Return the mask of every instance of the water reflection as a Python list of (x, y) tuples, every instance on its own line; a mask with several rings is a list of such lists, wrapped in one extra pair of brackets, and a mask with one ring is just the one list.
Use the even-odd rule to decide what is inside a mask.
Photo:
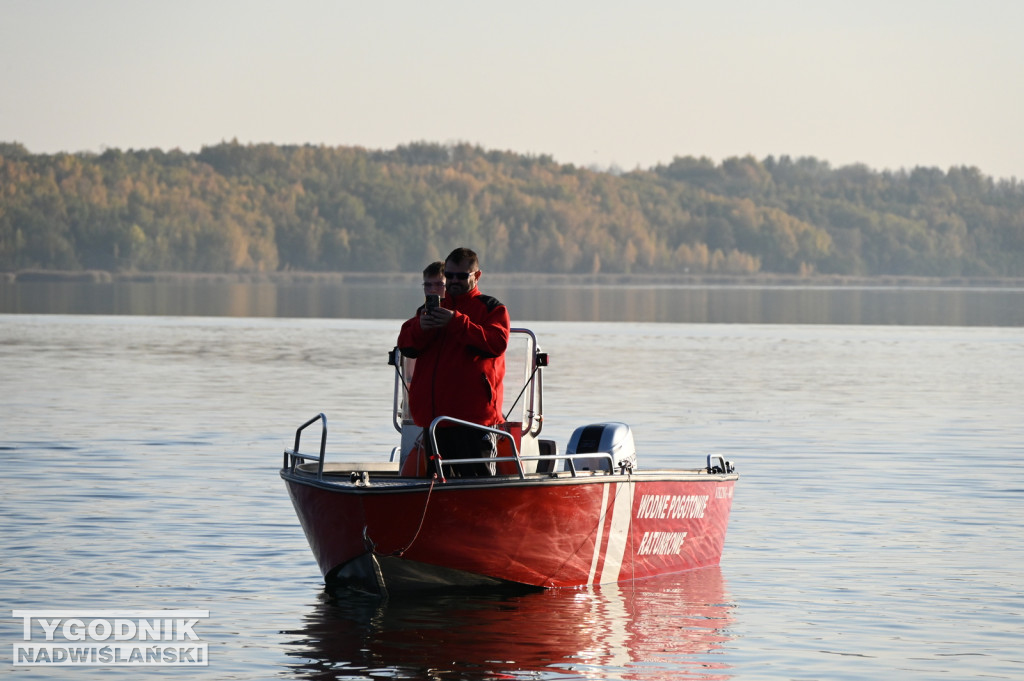
[(721, 650), (730, 643), (733, 616), (719, 567), (587, 590), (554, 590), (516, 595), (493, 593), (432, 595), (386, 601), (350, 592), (324, 593), (306, 617), (303, 629), (285, 633), (293, 636), (287, 654), (297, 660), (291, 668), (298, 679), (372, 678), (467, 679), (536, 677), (541, 674), (564, 679), (729, 679), (732, 673), (722, 661)]
[[(491, 283), (483, 289), (506, 304), (515, 320), (704, 323), (740, 323), (994, 326), (1024, 326), (1024, 288), (883, 288), (688, 286), (514, 286)], [(90, 283), (64, 282), (0, 283), (0, 313), (329, 318), (398, 319), (409, 317), (422, 300), (419, 285), (388, 282), (252, 283), (200, 280), (176, 282), (124, 282)]]

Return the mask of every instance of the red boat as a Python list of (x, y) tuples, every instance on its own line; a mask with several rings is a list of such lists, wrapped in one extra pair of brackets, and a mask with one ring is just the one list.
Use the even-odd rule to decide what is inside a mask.
[[(326, 583), (378, 593), (435, 587), (478, 586), (570, 587), (631, 580), (717, 565), (722, 553), (737, 473), (722, 456), (708, 456), (704, 468), (648, 470), (638, 466), (631, 429), (624, 423), (598, 423), (578, 427), (561, 453), (555, 441), (542, 438), (543, 371), (548, 361), (530, 330), (514, 328), (506, 356), (506, 383), (523, 387), (511, 402), (517, 415), (499, 428), (476, 427), (493, 433), (500, 443), (490, 476), (450, 477), (450, 471), (481, 460), (440, 455), (439, 474), (429, 474), (422, 441), (445, 422), (474, 426), (450, 417), (438, 416), (425, 433), (409, 421), (404, 396), (415, 363), (393, 350), (391, 361), (396, 370), (393, 420), (402, 442), (385, 462), (326, 461), (327, 421), (322, 413), (297, 428), (293, 447), (285, 450), (281, 474)], [(319, 453), (300, 452), (302, 431), (319, 421), (321, 427)], [(522, 384), (512, 380), (521, 370)]]

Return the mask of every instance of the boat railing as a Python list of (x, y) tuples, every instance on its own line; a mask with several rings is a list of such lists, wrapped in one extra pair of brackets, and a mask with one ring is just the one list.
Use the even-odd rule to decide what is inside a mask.
[(524, 410), (522, 428), (524, 433), (530, 433), (534, 438), (540, 435), (543, 425), (543, 368), (548, 366), (548, 353), (541, 352), (535, 333), (528, 328), (514, 327), (510, 329), (510, 337), (517, 337), (525, 339), (526, 373), (525, 382), (518, 398), (525, 398), (523, 402)]
[(707, 457), (707, 466), (706, 471), (710, 474), (722, 474), (733, 473), (735, 469), (732, 462), (726, 460), (723, 456), (715, 454), (709, 454)]
[(539, 457), (540, 459), (557, 461), (558, 460), (565, 460), (572, 477), (577, 477), (576, 460), (588, 459), (586, 460), (602, 459), (608, 461), (608, 466), (605, 472), (610, 474), (615, 472), (615, 464), (614, 459), (610, 453), (574, 453), (576, 454), (552, 455)]
[[(551, 462), (553, 469), (549, 472), (554, 473), (554, 462), (564, 461), (568, 472), (573, 477), (577, 477), (578, 472), (575, 461), (602, 459), (608, 462), (606, 473), (615, 473), (615, 464), (613, 456), (606, 452), (533, 455), (525, 456), (520, 454), (514, 437), (507, 431), (443, 415), (435, 418), (428, 428), (428, 435), (432, 444), (432, 451), (439, 452), (435, 431), (439, 423), (448, 422), (469, 427), (510, 440), (513, 454), (509, 456), (498, 456), (484, 460), (480, 458), (445, 459), (438, 453), (438, 470), (441, 464), (450, 465), (511, 462), (515, 463), (519, 479), (526, 479), (526, 473), (522, 463), (526, 461)], [(442, 472), (441, 476), (442, 482), (446, 482)]]
[[(573, 477), (577, 477), (578, 471), (574, 461), (581, 459), (605, 459), (608, 463), (605, 473), (615, 473), (614, 459), (610, 453), (597, 452), (564, 454), (521, 455), (515, 439), (511, 433), (505, 430), (486, 426), (448, 416), (439, 416), (429, 425), (428, 432), (435, 452), (439, 451), (435, 432), (438, 424), (446, 422), (469, 427), (509, 440), (512, 452), (512, 456), (499, 456), (483, 460), (479, 458), (443, 459), (439, 452), (437, 456), (440, 470), (440, 464), (450, 465), (511, 462), (515, 464), (519, 479), (526, 480), (526, 473), (523, 461), (551, 462), (551, 469), (547, 472), (554, 474), (554, 462), (565, 461), (567, 471)], [(301, 462), (315, 461), (317, 465), (316, 476), (318, 480), (323, 480), (327, 434), (327, 421), (324, 413), (320, 413), (305, 422), (296, 429), (293, 448), (284, 450), (282, 467), (292, 473)], [(308, 454), (300, 451), (302, 434), (304, 430), (318, 421), (321, 423), (320, 449), (318, 454)], [(728, 470), (732, 466), (722, 458), (721, 468)], [(392, 460), (398, 449), (392, 450)], [(447, 482), (442, 472), (441, 477), (442, 482)], [(708, 462), (710, 470), (712, 460), (710, 456)]]
[[(510, 432), (496, 428), (485, 426), (453, 417), (441, 415), (435, 418), (428, 428), (428, 436), (432, 445), (432, 451), (436, 453), (439, 471), (443, 471), (440, 464), (449, 465), (512, 462), (516, 464), (518, 474), (521, 480), (526, 478), (522, 463), (522, 458), (519, 453), (518, 447), (513, 436)], [(492, 457), (485, 460), (479, 457), (458, 459), (444, 459), (440, 453), (436, 437), (436, 430), (439, 424), (446, 422), (473, 428), (482, 432), (491, 434), (500, 438), (507, 438), (511, 444), (513, 455)], [(445, 476), (440, 472), (442, 482), (446, 482)]]
[[(327, 434), (327, 423), (325, 414), (321, 413), (300, 425), (296, 431), (293, 448), (284, 450), (283, 467), (293, 473), (298, 461), (317, 461), (317, 478), (322, 480), (324, 464)], [(314, 455), (300, 453), (300, 444), (302, 431), (317, 421), (321, 421), (321, 437), (319, 455)]]

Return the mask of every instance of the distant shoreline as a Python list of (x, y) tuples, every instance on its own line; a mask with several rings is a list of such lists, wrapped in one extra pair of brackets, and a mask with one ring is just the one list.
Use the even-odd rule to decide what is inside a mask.
[[(990, 288), (1024, 288), (1024, 277), (929, 277), (894, 275), (865, 276), (760, 274), (755, 275), (671, 274), (634, 274), (616, 273), (596, 274), (518, 273), (484, 271), (489, 283), (510, 286), (638, 286), (755, 287), (917, 288), (921, 287)], [(421, 273), (343, 272), (303, 272), (293, 271), (262, 273), (132, 272), (111, 272), (100, 270), (65, 271), (55, 270), (27, 269), (14, 272), (0, 272), (0, 283), (13, 284), (34, 283), (252, 283), (293, 284), (416, 284)]]

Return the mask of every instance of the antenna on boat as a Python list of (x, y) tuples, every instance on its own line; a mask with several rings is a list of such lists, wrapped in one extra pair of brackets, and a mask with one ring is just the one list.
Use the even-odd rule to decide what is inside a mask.
[(536, 352), (534, 356), (533, 369), (529, 377), (525, 382), (517, 397), (504, 415), (503, 420), (507, 421), (509, 416), (524, 394), (526, 389), (534, 379), (537, 373), (540, 368), (548, 366), (548, 354), (545, 352)]

